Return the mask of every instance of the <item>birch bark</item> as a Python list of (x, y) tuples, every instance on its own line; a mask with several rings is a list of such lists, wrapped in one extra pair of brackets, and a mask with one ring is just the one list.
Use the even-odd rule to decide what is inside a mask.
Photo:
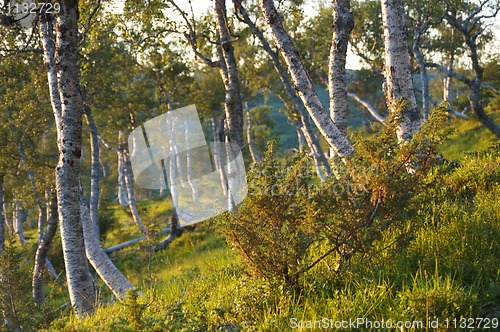
[[(78, 54), (78, 0), (60, 0), (61, 10), (57, 18), (55, 47), (55, 63), (60, 101), (60, 120), (58, 114), (59, 109), (55, 100), (52, 101), (56, 123), (60, 131), (58, 137), (59, 160), (56, 169), (56, 187), (61, 238), (69, 293), (71, 304), (77, 316), (82, 316), (93, 312), (95, 300), (94, 288), (91, 282), (88, 263), (85, 254), (85, 248), (82, 225), (80, 215), (79, 183), (80, 175), (80, 163), (82, 140), (82, 100), (79, 85), (79, 80), (77, 60)], [(49, 80), (53, 78), (51, 73), (47, 73)], [(45, 49), (46, 55), (49, 56), (49, 50)]]
[(354, 150), (351, 144), (335, 125), (333, 121), (322, 105), (315, 90), (311, 79), (305, 69), (299, 54), (292, 42), (288, 34), (283, 27), (281, 22), (281, 18), (276, 9), (273, 0), (259, 0), (259, 5), (266, 23), (271, 30), (272, 36), (279, 48), (280, 52), (286, 63), (296, 90), (304, 105), (317, 127), (328, 143), (335, 151), (339, 156), (344, 157), (352, 155)]
[(410, 140), (414, 133), (419, 130), (421, 123), (421, 118), (419, 110), (417, 106), (413, 87), (408, 46), (408, 37), (405, 22), (405, 13), (403, 0), (382, 0), (382, 16), (384, 36), (385, 61), (384, 74), (385, 77), (384, 90), (387, 106), (392, 113), (399, 111), (399, 106), (398, 101), (401, 99), (405, 100), (408, 104), (407, 108), (402, 111), (402, 118), (398, 130), (397, 135), (400, 142)]
[(129, 281), (116, 267), (101, 247), (94, 227), (95, 221), (91, 219), (88, 207), (85, 204), (82, 190), (80, 187), (80, 207), (84, 238), (85, 242), (86, 255), (89, 261), (99, 276), (113, 293), (117, 297), (120, 299), (124, 299), (126, 292), (134, 287)]
[(99, 197), (100, 191), (99, 187), (100, 173), (99, 151), (98, 136), (97, 128), (91, 112), (90, 107), (84, 105), (84, 111), (85, 117), (90, 129), (90, 137), (91, 159), (91, 173), (90, 196), (90, 201), (89, 205), (90, 217), (92, 224), (97, 240), (99, 240), (100, 236), (98, 212), (99, 202)]
[(354, 18), (350, 8), (350, 0), (333, 0), (333, 34), (329, 59), (328, 85), (330, 104), (330, 114), (336, 127), (345, 137), (347, 134), (347, 94), (346, 71), (345, 69), (349, 36), (354, 26)]
[(34, 300), (37, 305), (41, 305), (45, 300), (43, 288), (44, 273), (43, 269), (47, 261), (47, 254), (57, 229), (57, 199), (54, 193), (50, 202), (48, 202), (49, 207), (48, 220), (46, 230), (38, 244), (37, 250), (35, 256), (35, 261), (32, 279), (32, 288)]
[(215, 0), (215, 11), (217, 22), (217, 29), (220, 40), (220, 49), (226, 73), (226, 75), (222, 75), (225, 87), (225, 109), (228, 126), (228, 130), (227, 135), (230, 142), (238, 144), (242, 150), (244, 145), (243, 134), (243, 109), (240, 91), (238, 75), (238, 71), (229, 29), (228, 24), (228, 20), (226, 8), (226, 0)]

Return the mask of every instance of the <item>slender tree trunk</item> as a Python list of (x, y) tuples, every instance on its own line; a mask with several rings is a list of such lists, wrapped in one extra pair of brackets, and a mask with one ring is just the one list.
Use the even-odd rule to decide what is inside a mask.
[(14, 220), (13, 223), (15, 233), (19, 241), (22, 245), (26, 245), (26, 242), (24, 234), (24, 223), (27, 217), (27, 215), (26, 210), (23, 209), (20, 201), (16, 199), (13, 217)]
[(3, 207), (4, 199), (3, 184), (4, 178), (4, 174), (0, 172), (0, 254), (2, 254), (5, 242), (5, 217)]
[[(307, 135), (312, 139), (308, 140), (307, 139), (308, 145), (310, 141), (315, 146), (310, 146), (311, 150), (315, 149), (321, 157), (320, 161), (325, 169), (326, 173), (330, 175), (331, 173), (329, 164), (325, 157), (314, 130), (310, 124), (308, 116), (308, 112), (301, 99), (294, 90), (286, 72), (279, 60), (278, 54), (272, 49), (264, 35), (257, 27), (250, 18), (246, 10), (243, 6), (240, 0), (233, 0), (236, 8), (240, 13), (244, 22), (249, 26), (252, 31), (259, 39), (264, 49), (269, 56), (289, 98), (293, 101), (295, 108), (299, 113), (301, 117), (301, 122), (304, 129), (298, 132), (300, 143), (300, 135)], [(291, 105), (288, 105), (285, 99), (280, 97), (286, 107), (292, 109)]]
[(325, 138), (330, 146), (334, 149), (337, 154), (342, 157), (348, 156), (353, 154), (354, 150), (351, 144), (335, 125), (321, 103), (316, 92), (312, 81), (305, 69), (301, 59), (297, 50), (293, 44), (288, 34), (283, 27), (281, 22), (281, 18), (276, 9), (272, 0), (259, 0), (259, 4), (266, 23), (271, 29), (272, 35), (286, 63), (297, 91), (305, 107), (321, 133)]
[[(446, 75), (443, 79), (443, 100), (447, 102), (451, 105), (452, 102), (454, 98), (453, 87), (453, 78), (450, 76)], [(451, 55), (448, 61), (447, 66), (447, 70), (452, 71), (454, 70), (454, 57), (455, 56)]]
[(193, 177), (193, 167), (192, 154), (189, 137), (190, 137), (189, 126), (187, 122), (187, 120), (184, 121), (185, 134), (186, 142), (185, 140), (186, 148), (186, 165), (187, 181), (192, 191), (192, 197), (193, 201), (197, 202), (199, 199), (198, 189)]
[(427, 74), (427, 70), (425, 65), (425, 61), (422, 53), (420, 49), (420, 40), (421, 34), (427, 30), (428, 23), (424, 22), (422, 18), (421, 13), (418, 13), (417, 23), (414, 28), (413, 43), (413, 52), (418, 64), (419, 68), (422, 86), (422, 94), (423, 116), (424, 120), (428, 120), (430, 105), (429, 86), (429, 82)]
[(409, 54), (408, 51), (408, 37), (405, 22), (405, 13), (403, 0), (382, 0), (382, 16), (384, 36), (385, 56), (385, 63), (384, 74), (385, 78), (384, 91), (388, 108), (392, 113), (399, 112), (399, 100), (402, 99), (408, 103), (406, 109), (402, 110), (402, 117), (397, 134), (399, 141), (406, 141), (410, 140), (414, 133), (419, 130), (421, 123), (421, 118), (419, 110), (417, 106), (413, 88)]
[(226, 187), (227, 181), (226, 174), (224, 171), (223, 155), (221, 147), (221, 136), (223, 136), (223, 132), (222, 134), (220, 129), (214, 116), (211, 120), (213, 134), (214, 138), (214, 147), (213, 156), (215, 169), (219, 174), (221, 187), (223, 195), (227, 195), (227, 185)]
[(124, 157), (122, 153), (117, 153), (118, 165), (117, 169), (118, 173), (118, 201), (121, 206), (126, 206), (128, 205), (127, 192), (125, 180), (125, 168)]
[(37, 305), (41, 305), (45, 301), (43, 287), (44, 266), (46, 266), (47, 254), (57, 229), (57, 221), (58, 217), (57, 212), (57, 200), (55, 192), (51, 200), (47, 203), (50, 207), (50, 212), (48, 215), (48, 221), (45, 233), (44, 233), (40, 242), (39, 242), (35, 257), (35, 261), (32, 280), (32, 288), (34, 300)]
[(4, 198), (3, 205), (0, 209), (2, 209), (5, 222), (10, 233), (13, 234), (15, 233), (14, 227), (11, 221), (13, 219), (9, 217), (9, 213), (8, 204), (5, 198), (5, 194), (4, 193)]
[[(346, 71), (345, 69), (349, 36), (354, 26), (354, 18), (350, 8), (350, 0), (333, 0), (333, 34), (330, 52), (329, 61), (328, 86), (330, 102), (330, 114), (336, 127), (337, 127), (341, 134), (347, 137), (347, 92)], [(330, 154), (333, 155), (333, 150)]]
[(247, 108), (246, 107), (247, 127), (246, 126), (247, 134), (247, 140), (249, 149), (252, 159), (254, 163), (260, 163), (261, 159), (261, 158), (256, 150), (252, 137), (252, 123), (249, 109)]
[(91, 159), (91, 174), (90, 197), (89, 209), (90, 211), (90, 216), (96, 237), (99, 241), (100, 236), (99, 223), (98, 212), (99, 200), (100, 188), (99, 190), (100, 173), (99, 152), (98, 135), (97, 128), (92, 115), (90, 107), (84, 105), (84, 111), (86, 119), (90, 129), (90, 137)]
[(297, 122), (295, 126), (296, 128), (297, 137), (298, 143), (298, 149), (300, 152), (304, 151), (304, 146), (307, 144), (305, 140), (304, 134), (302, 130), (303, 125), (299, 122)]
[(227, 136), (230, 142), (238, 144), (242, 150), (244, 146), (243, 133), (243, 110), (238, 75), (238, 71), (229, 29), (226, 7), (226, 0), (214, 0), (217, 29), (220, 40), (220, 49), (225, 70), (226, 75), (222, 75), (225, 87), (225, 109), (228, 126)]
[(54, 42), (53, 29), (53, 17), (42, 10), (40, 14), (39, 26), (40, 38), (43, 49), (44, 62), (47, 75), (50, 99), (54, 115), (55, 123), (57, 130), (57, 136), (59, 142), (59, 135), (61, 131), (61, 116), (62, 112), (61, 107), (61, 100), (58, 88), (58, 81), (56, 69), (55, 55), (56, 49)]
[(128, 280), (116, 267), (106, 254), (100, 245), (94, 226), (95, 221), (91, 219), (88, 208), (85, 204), (82, 190), (80, 187), (80, 206), (86, 252), (86, 255), (89, 261), (97, 273), (112, 292), (114, 295), (120, 299), (124, 299), (126, 292), (134, 287)]
[[(36, 185), (34, 174), (27, 165), (27, 159), (22, 140), (21, 136), (15, 126), (11, 124), (11, 128), (18, 147), (18, 151), (21, 161), (21, 163), (24, 167), (24, 169), (30, 181), (31, 187), (32, 192), (39, 212), (37, 224), (38, 226), (38, 242), (40, 242), (43, 232), (44, 222), (46, 218), (45, 209), (43, 205), (42, 200), (37, 190)], [(9, 119), (13, 121), (10, 111), (7, 111), (7, 115)]]
[(127, 152), (123, 151), (119, 153), (121, 153), (124, 161), (124, 169), (125, 181), (127, 193), (127, 200), (129, 208), (131, 212), (134, 223), (138, 226), (141, 232), (145, 236), (149, 236), (146, 228), (142, 222), (140, 216), (136, 207), (135, 196), (133, 187), (131, 166), (129, 157)]
[[(71, 304), (77, 316), (89, 314), (94, 311), (95, 297), (94, 289), (91, 281), (89, 268), (85, 253), (82, 224), (80, 214), (79, 182), (80, 178), (80, 162), (82, 142), (82, 99), (79, 87), (79, 78), (77, 61), (78, 53), (78, 0), (60, 0), (61, 10), (57, 18), (56, 31), (56, 44), (55, 60), (61, 109), (60, 124), (60, 132), (58, 136), (59, 160), (56, 170), (56, 184), (60, 229), (67, 280)], [(58, 121), (58, 110), (55, 106), (54, 111), (56, 122)]]
[[(327, 176), (332, 176), (332, 173), (330, 165), (321, 147), (319, 139), (316, 134), (308, 118), (307, 114), (299, 116), (302, 124), (302, 130), (307, 143), (315, 159), (315, 163), (323, 165), (323, 167)], [(322, 174), (318, 173), (321, 180)]]
[(179, 227), (179, 221), (177, 213), (175, 207), (171, 216), (170, 224), (170, 228), (169, 235), (163, 240), (156, 245), (152, 250), (156, 252), (161, 250), (167, 248), (170, 243), (176, 238), (180, 236), (182, 233), (182, 228)]

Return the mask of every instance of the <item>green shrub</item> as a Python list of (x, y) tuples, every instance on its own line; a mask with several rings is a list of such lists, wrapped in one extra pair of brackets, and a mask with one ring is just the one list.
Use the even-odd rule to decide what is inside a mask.
[(337, 263), (335, 270), (339, 270), (346, 261), (356, 252), (369, 252), (374, 241), (393, 223), (403, 220), (413, 213), (411, 199), (422, 189), (421, 182), (430, 168), (438, 159), (437, 144), (443, 139), (438, 132), (445, 118), (442, 112), (436, 111), (409, 143), (401, 144), (397, 141), (395, 133), (398, 123), (398, 115), (389, 119), (387, 127), (375, 140), (357, 142), (355, 156), (336, 163), (336, 176), (318, 184), (311, 173), (312, 163), (309, 157), (303, 154), (298, 154), (281, 162), (274, 159), (275, 143), (271, 143), (263, 161), (248, 172), (247, 179), (249, 185), (247, 198), (237, 210), (218, 217), (216, 225), (240, 255), (251, 271), (270, 280), (294, 288), (298, 287), (300, 277), (327, 257), (334, 256)]
[(30, 267), (23, 258), (26, 253), (11, 242), (6, 245), (0, 255), (0, 311), (3, 315), (3, 319), (0, 322), (0, 330), (5, 331), (36, 331), (50, 322), (51, 318), (51, 314), (48, 305), (36, 306), (32, 297), (31, 290), (31, 278)]

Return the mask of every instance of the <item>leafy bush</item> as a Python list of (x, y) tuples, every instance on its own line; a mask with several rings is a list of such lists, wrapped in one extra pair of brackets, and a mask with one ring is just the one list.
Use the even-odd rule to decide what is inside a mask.
[(302, 153), (280, 162), (274, 158), (275, 143), (271, 143), (263, 161), (251, 169), (247, 176), (249, 186), (247, 198), (235, 212), (227, 213), (218, 218), (217, 227), (226, 237), (252, 271), (269, 279), (293, 287), (297, 287), (299, 278), (322, 260), (333, 255), (337, 263), (336, 271), (356, 252), (369, 252), (372, 244), (388, 226), (407, 217), (412, 211), (411, 199), (422, 189), (421, 181), (429, 169), (439, 158), (436, 146), (443, 139), (437, 132), (445, 120), (443, 113), (438, 111), (423, 125), (422, 130), (415, 134), (413, 140), (403, 145), (397, 141), (395, 133), (399, 120), (399, 114), (390, 118), (386, 129), (375, 140), (356, 143), (356, 156), (343, 161), (337, 161), (335, 176), (322, 183), (315, 182), (311, 173), (311, 159)]
[(3, 315), (3, 319), (0, 322), (0, 330), (5, 331), (15, 330), (16, 331), (36, 331), (40, 328), (48, 324), (50, 320), (50, 313), (48, 305), (36, 306), (31, 294), (31, 275), (28, 264), (23, 259), (25, 253), (13, 243), (8, 243), (0, 254), (0, 311)]

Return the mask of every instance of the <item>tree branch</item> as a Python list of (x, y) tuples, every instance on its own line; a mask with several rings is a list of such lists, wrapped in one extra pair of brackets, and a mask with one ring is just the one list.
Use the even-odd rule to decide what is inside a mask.
[(468, 78), (455, 72), (448, 69), (438, 64), (430, 62), (425, 62), (425, 66), (429, 68), (435, 68), (442, 72), (448, 76), (459, 80), (470, 86), (473, 82)]

